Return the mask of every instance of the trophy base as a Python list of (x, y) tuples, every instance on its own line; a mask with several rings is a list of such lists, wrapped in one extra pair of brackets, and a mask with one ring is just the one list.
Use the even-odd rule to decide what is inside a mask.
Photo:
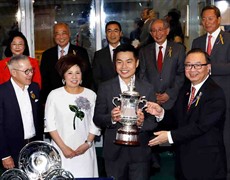
[(116, 139), (114, 143), (116, 144), (123, 145), (138, 146), (140, 144), (139, 141), (138, 134), (138, 130), (137, 126), (133, 125), (134, 126), (124, 126), (118, 129), (116, 136)]

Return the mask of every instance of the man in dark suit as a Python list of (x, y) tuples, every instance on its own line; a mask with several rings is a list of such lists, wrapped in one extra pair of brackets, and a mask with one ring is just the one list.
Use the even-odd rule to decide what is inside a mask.
[[(128, 146), (116, 144), (114, 142), (117, 130), (122, 126), (119, 122), (121, 121), (121, 114), (120, 107), (114, 107), (112, 101), (113, 97), (116, 97), (123, 92), (128, 90), (128, 85), (133, 77), (135, 81), (135, 91), (139, 92), (141, 96), (146, 96), (146, 99), (156, 101), (153, 93), (153, 86), (139, 79), (135, 76), (135, 72), (138, 65), (138, 57), (137, 50), (132, 45), (124, 44), (116, 47), (114, 54), (114, 58), (116, 69), (118, 76), (106, 82), (102, 83), (99, 87), (97, 95), (94, 117), (93, 119), (95, 124), (99, 127), (105, 130), (103, 145), (103, 154), (105, 161), (105, 165), (107, 176), (111, 176), (118, 180), (125, 180), (129, 179), (142, 180), (149, 180), (150, 172), (151, 148), (147, 145), (153, 131), (157, 127), (157, 122), (155, 118), (145, 114), (145, 119), (143, 114), (140, 110), (137, 112), (138, 118), (137, 125), (140, 127), (139, 136), (140, 146)], [(159, 111), (163, 110), (158, 104)]]
[(93, 72), (93, 78), (94, 82), (95, 90), (97, 90), (100, 83), (115, 77), (117, 75), (113, 62), (113, 51), (116, 47), (120, 45), (121, 35), (122, 37), (122, 31), (120, 23), (116, 21), (110, 21), (106, 24), (105, 28), (106, 38), (108, 42), (108, 46), (107, 46), (104, 48), (95, 52), (93, 62), (92, 68)]
[[(143, 79), (152, 84), (156, 91), (157, 103), (161, 105), (164, 109), (168, 110), (172, 108), (177, 98), (179, 91), (182, 86), (184, 82), (184, 70), (185, 50), (184, 46), (175, 42), (167, 41), (167, 36), (170, 30), (168, 22), (165, 20), (157, 19), (150, 24), (150, 35), (154, 38), (155, 42), (144, 47), (140, 49), (139, 58), (140, 62), (140, 66), (139, 77)], [(162, 68), (163, 69), (159, 70), (158, 65), (158, 61), (159, 47), (162, 47), (161, 51), (163, 56), (162, 59)]]
[(5, 83), (0, 86), (0, 155), (4, 169), (10, 169), (18, 166), (18, 158), (20, 150), (28, 143), (34, 140), (38, 139), (42, 139), (41, 129), (43, 129), (38, 121), (38, 112), (39, 88), (38, 84), (31, 82), (34, 70), (33, 69), (28, 58), (23, 55), (17, 55), (12, 57), (8, 63), (8, 67), (10, 71), (11, 79)]
[[(192, 44), (192, 48), (200, 48), (208, 53), (209, 50), (210, 59), (212, 67), (211, 77), (224, 91), (226, 98), (227, 109), (226, 110), (226, 119), (224, 129), (224, 139), (227, 156), (228, 179), (230, 179), (230, 122), (230, 32), (225, 32), (220, 29), (221, 17), (220, 10), (215, 6), (207, 6), (203, 8), (201, 14), (202, 20), (202, 24), (207, 33), (195, 39)], [(210, 42), (209, 44), (209, 37), (210, 35)]]
[(48, 95), (50, 91), (59, 87), (63, 86), (63, 83), (61, 77), (59, 76), (55, 66), (58, 60), (58, 59), (67, 54), (72, 54), (80, 56), (84, 61), (85, 62), (86, 70), (84, 75), (83, 76), (83, 80), (82, 85), (86, 87), (91, 88), (92, 82), (92, 74), (91, 67), (87, 51), (83, 48), (78, 46), (72, 45), (70, 42), (70, 34), (71, 36), (70, 30), (68, 25), (64, 23), (58, 23), (54, 25), (53, 32), (54, 39), (57, 45), (43, 52), (40, 67), (42, 79), (41, 98), (41, 102), (44, 104)]
[[(169, 131), (163, 131), (155, 132), (156, 137), (149, 142), (149, 146), (153, 146), (167, 142), (176, 145), (176, 171), (177, 179), (182, 180), (199, 180), (203, 179), (208, 180), (222, 180), (226, 179), (226, 157), (223, 139), (223, 130), (225, 118), (226, 102), (225, 96), (223, 90), (213, 81), (209, 75), (211, 68), (211, 66), (206, 53), (200, 49), (193, 49), (186, 55), (185, 66), (185, 75), (190, 81), (190, 83), (185, 84), (180, 91), (180, 95), (173, 109), (174, 115), (178, 126), (176, 129)], [(151, 106), (154, 103), (148, 103), (147, 112), (151, 113), (152, 109)]]

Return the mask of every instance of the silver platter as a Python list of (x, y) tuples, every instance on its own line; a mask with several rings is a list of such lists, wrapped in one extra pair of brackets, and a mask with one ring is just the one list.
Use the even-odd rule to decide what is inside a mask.
[(54, 169), (61, 168), (61, 158), (58, 152), (55, 147), (48, 143), (43, 141), (36, 141), (29, 143), (25, 146), (24, 146), (20, 152), (19, 157), (18, 164), (19, 168), (23, 170), (26, 173), (30, 180), (34, 180), (43, 179)]
[(26, 173), (19, 169), (13, 168), (15, 169), (10, 169), (6, 171), (1, 175), (0, 179), (3, 180), (29, 180), (29, 178), (26, 174)]
[(68, 171), (63, 170), (65, 169), (58, 168), (60, 169), (55, 169), (50, 172), (46, 177), (45, 180), (63, 180), (70, 179), (74, 179), (74, 176)]

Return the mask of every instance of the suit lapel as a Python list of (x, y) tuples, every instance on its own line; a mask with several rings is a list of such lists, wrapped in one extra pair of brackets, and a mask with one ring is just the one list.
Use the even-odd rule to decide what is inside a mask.
[(109, 46), (107, 46), (105, 50), (105, 60), (109, 60), (111, 61), (107, 62), (108, 64), (108, 68), (114, 71), (115, 71), (115, 68), (112, 60), (111, 57)]
[(146, 58), (151, 57), (152, 57), (153, 67), (154, 68), (158, 71), (157, 66), (157, 60), (156, 56), (157, 58), (156, 53), (156, 47), (154, 42), (152, 46), (151, 45), (148, 53), (150, 55)]
[(222, 29), (217, 37), (212, 49), (211, 54), (212, 57), (212, 54), (216, 54), (216, 51), (217, 53), (220, 48), (221, 48), (222, 42), (220, 38), (221, 35), (223, 41), (223, 32)]

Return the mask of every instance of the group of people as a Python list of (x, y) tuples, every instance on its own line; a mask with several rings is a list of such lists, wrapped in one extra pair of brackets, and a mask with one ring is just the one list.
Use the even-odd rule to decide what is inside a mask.
[[(139, 180), (149, 180), (151, 175), (152, 151), (153, 147), (167, 142), (175, 146), (175, 175), (177, 179), (226, 179), (230, 171), (230, 143), (229, 138), (230, 98), (229, 94), (230, 62), (230, 34), (221, 30), (220, 25), (221, 16), (218, 8), (214, 6), (205, 6), (201, 12), (202, 24), (207, 33), (193, 41), (191, 50), (187, 54), (184, 46), (176, 41), (167, 39), (170, 32), (170, 23), (165, 19), (154, 19), (149, 24), (149, 35), (153, 38), (154, 42), (140, 48), (121, 43), (122, 31), (120, 23), (116, 21), (111, 21), (106, 24), (105, 30), (108, 46), (95, 52), (91, 68), (87, 52), (84, 48), (70, 44), (70, 29), (66, 23), (58, 23), (54, 25), (53, 35), (57, 45), (45, 51), (42, 56), (40, 68), (37, 61), (29, 56), (27, 41), (21, 33), (16, 33), (9, 45), (7, 58), (0, 62), (0, 155), (3, 167), (9, 169), (16, 167), (20, 149), (28, 143), (35, 140), (42, 139), (43, 130), (50, 134), (51, 142), (58, 150), (62, 158), (62, 167), (77, 177), (98, 177), (98, 171), (94, 141), (95, 136), (103, 134), (103, 154), (107, 176), (120, 180), (134, 179)], [(116, 132), (121, 126), (121, 111), (120, 106), (114, 107), (112, 99), (127, 90), (132, 79), (135, 83), (135, 90), (147, 99), (147, 109), (137, 111), (137, 126), (139, 130), (139, 146), (127, 146), (115, 144)], [(165, 127), (163, 123), (169, 121), (174, 125)]]

